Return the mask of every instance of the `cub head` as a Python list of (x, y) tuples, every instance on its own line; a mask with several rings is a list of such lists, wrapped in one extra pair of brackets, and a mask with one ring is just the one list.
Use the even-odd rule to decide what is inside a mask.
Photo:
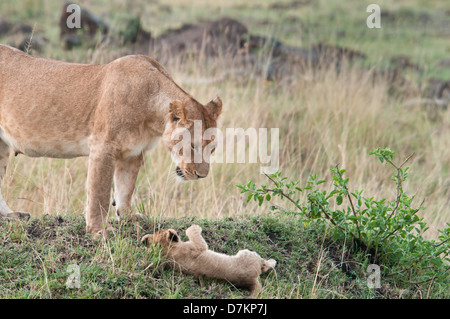
[(201, 104), (192, 98), (188, 100), (184, 101), (175, 100), (170, 103), (168, 117), (163, 135), (163, 141), (170, 151), (174, 162), (176, 164), (175, 173), (179, 180), (195, 180), (206, 177), (209, 171), (210, 157), (216, 146), (215, 137), (217, 124), (217, 120), (222, 110), (222, 103), (221, 98), (217, 97), (205, 105)]
[(148, 234), (142, 237), (141, 243), (148, 247), (158, 244), (162, 247), (163, 251), (167, 252), (170, 248), (174, 246), (181, 241), (177, 233), (174, 229), (162, 229), (152, 234)]

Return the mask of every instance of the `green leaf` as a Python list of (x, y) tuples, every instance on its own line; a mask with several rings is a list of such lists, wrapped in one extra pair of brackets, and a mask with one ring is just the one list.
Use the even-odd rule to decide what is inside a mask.
[(264, 200), (264, 197), (263, 196), (259, 196), (258, 198), (258, 202), (259, 206), (261, 206)]
[(337, 205), (341, 205), (343, 201), (343, 197), (339, 195), (339, 196), (336, 197), (336, 201)]

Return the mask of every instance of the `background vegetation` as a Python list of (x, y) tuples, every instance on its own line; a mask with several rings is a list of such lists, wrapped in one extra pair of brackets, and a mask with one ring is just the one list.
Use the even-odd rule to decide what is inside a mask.
[[(309, 48), (319, 43), (350, 48), (364, 53), (367, 58), (342, 68), (330, 67), (305, 70), (286, 83), (266, 80), (264, 72), (248, 77), (233, 72), (218, 58), (212, 61), (193, 57), (188, 64), (170, 60), (165, 66), (177, 82), (201, 102), (207, 102), (218, 93), (225, 103), (220, 127), (280, 127), (280, 170), (292, 179), (306, 182), (311, 173), (332, 181), (331, 168), (337, 164), (346, 169), (354, 189), (362, 189), (371, 196), (396, 200), (396, 189), (391, 184), (391, 173), (367, 154), (378, 147), (389, 147), (397, 153), (399, 163), (414, 152), (408, 164), (411, 172), (404, 190), (427, 208), (417, 213), (430, 227), (423, 235), (425, 239), (437, 239), (439, 232), (450, 219), (450, 113), (447, 108), (427, 107), (407, 103), (412, 98), (427, 97), (431, 79), (450, 80), (450, 65), (441, 62), (450, 57), (450, 9), (446, 0), (377, 1), (382, 10), (381, 29), (368, 29), (366, 7), (371, 1), (269, 1), (196, 1), (175, 0), (168, 3), (160, 1), (85, 1), (78, 2), (110, 25), (112, 34), (119, 35), (129, 17), (140, 16), (143, 27), (155, 36), (186, 23), (200, 23), (224, 16), (232, 17), (245, 24), (253, 34), (273, 37), (288, 45)], [(279, 261), (279, 271), (264, 276), (267, 287), (261, 295), (268, 298), (443, 297), (450, 289), (431, 284), (406, 286), (390, 278), (380, 290), (368, 290), (364, 265), (343, 271), (335, 260), (349, 252), (328, 238), (328, 234), (298, 222), (297, 218), (266, 215), (269, 206), (251, 204), (235, 185), (252, 181), (259, 185), (267, 182), (266, 176), (259, 174), (259, 164), (213, 164), (208, 179), (193, 183), (175, 183), (170, 156), (161, 143), (148, 157), (139, 176), (133, 200), (134, 208), (152, 219), (140, 227), (123, 226), (108, 244), (98, 246), (83, 236), (83, 217), (87, 158), (70, 160), (38, 159), (12, 156), (2, 187), (3, 196), (13, 209), (30, 212), (34, 218), (26, 224), (2, 222), (1, 235), (3, 240), (0, 253), (0, 296), (5, 297), (213, 297), (242, 297), (242, 291), (211, 282), (207, 287), (190, 290), (193, 280), (160, 270), (158, 254), (138, 246), (139, 235), (163, 225), (184, 229), (196, 218), (205, 230), (212, 247), (223, 252), (236, 253), (238, 249), (248, 248)], [(54, 1), (0, 1), (0, 17), (36, 26), (34, 33), (47, 37), (48, 43), (41, 52), (31, 49), (34, 55), (84, 63), (106, 63), (129, 52), (125, 45), (112, 46), (100, 43), (64, 51), (59, 41), (58, 21), (62, 2)], [(81, 291), (64, 289), (67, 265), (74, 262), (81, 264), (83, 277), (88, 282)], [(405, 56), (417, 68), (399, 67), (408, 84), (394, 86), (388, 76), (373, 77), (374, 73), (394, 69), (399, 55)], [(298, 198), (301, 203), (307, 201), (307, 193), (301, 193)], [(200, 81), (217, 78), (226, 72), (228, 76), (218, 81)], [(335, 188), (331, 182), (324, 185), (329, 193)], [(347, 256), (357, 264), (362, 262), (354, 256)]]

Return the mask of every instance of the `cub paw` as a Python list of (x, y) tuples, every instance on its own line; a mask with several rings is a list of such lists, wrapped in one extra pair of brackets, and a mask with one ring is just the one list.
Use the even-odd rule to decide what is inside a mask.
[(200, 233), (202, 232), (202, 228), (200, 226), (193, 224), (195, 225), (191, 225), (186, 231), (186, 233), (193, 233), (195, 232)]

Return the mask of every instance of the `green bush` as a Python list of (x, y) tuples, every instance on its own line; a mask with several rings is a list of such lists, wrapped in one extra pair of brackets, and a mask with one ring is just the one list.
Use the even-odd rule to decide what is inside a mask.
[[(350, 244), (355, 254), (363, 251), (366, 260), (362, 264), (373, 263), (381, 265), (385, 276), (392, 276), (406, 284), (418, 284), (433, 283), (442, 288), (450, 284), (449, 264), (450, 236), (450, 222), (440, 233), (438, 240), (425, 240), (422, 235), (428, 228), (425, 221), (417, 215), (419, 210), (425, 209), (421, 204), (413, 207), (414, 197), (404, 193), (403, 184), (408, 176), (408, 167), (404, 167), (411, 155), (400, 166), (394, 163), (394, 151), (378, 148), (368, 154), (377, 156), (381, 163), (388, 163), (394, 170), (393, 180), (396, 188), (396, 198), (391, 201), (384, 198), (380, 199), (364, 195), (362, 190), (350, 191), (349, 186), (349, 178), (344, 177), (345, 170), (336, 166), (331, 168), (334, 189), (330, 192), (320, 189), (325, 180), (318, 179), (317, 175), (310, 175), (306, 185), (302, 188), (299, 181), (290, 181), (278, 171), (274, 174), (266, 175), (274, 187), (265, 185), (257, 186), (252, 180), (245, 185), (237, 185), (243, 193), (248, 193), (247, 202), (253, 199), (261, 205), (265, 201), (269, 201), (275, 196), (289, 201), (294, 205), (294, 209), (287, 209), (277, 206), (271, 206), (271, 210), (277, 210), (287, 214), (296, 214), (303, 223), (313, 223), (318, 227), (331, 227), (334, 237), (343, 244)], [(306, 193), (306, 202), (301, 202), (295, 196), (302, 192)]]

